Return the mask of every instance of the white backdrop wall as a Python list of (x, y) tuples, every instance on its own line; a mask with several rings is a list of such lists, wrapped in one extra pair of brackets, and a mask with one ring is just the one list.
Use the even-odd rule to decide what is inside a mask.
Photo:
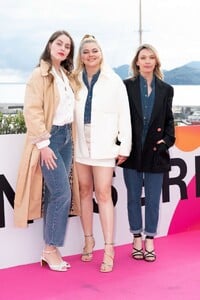
[[(19, 163), (20, 158), (24, 141), (24, 135), (2, 135), (0, 138), (0, 192), (0, 208), (4, 211), (5, 219), (5, 225), (0, 228), (0, 269), (3, 268), (31, 263), (39, 261), (43, 246), (42, 231), (42, 219), (35, 221), (26, 228), (15, 228), (13, 222), (13, 209), (9, 202), (1, 185), (2, 179), (6, 179), (15, 192), (16, 181)], [(129, 231), (127, 212), (127, 206), (126, 191), (123, 179), (122, 169), (117, 167), (116, 170), (116, 175), (113, 181), (113, 186), (117, 192), (117, 203), (115, 207), (115, 245), (120, 245), (132, 242), (132, 236)], [(190, 199), (180, 200), (180, 189), (178, 185), (173, 185), (169, 187), (170, 197), (170, 202), (163, 203), (161, 196), (160, 217), (158, 231), (158, 237), (167, 235), (176, 210), (180, 201), (190, 201)], [(62, 254), (65, 256), (81, 253), (84, 240), (79, 217), (70, 217), (67, 229), (65, 244), (61, 249)], [(192, 151), (185, 152), (180, 150), (174, 146), (171, 150), (171, 157), (183, 160), (187, 166), (187, 173), (183, 180), (188, 185), (195, 173), (195, 161), (194, 157), (198, 156), (199, 148)], [(95, 250), (103, 248), (103, 238), (98, 214), (94, 212), (94, 234), (96, 242)], [(176, 177), (180, 175), (180, 168), (174, 165), (169, 173), (170, 178)], [(198, 216), (200, 218), (200, 213), (191, 222), (197, 222)], [(187, 228), (190, 224), (183, 224), (182, 228)], [(184, 223), (188, 220), (179, 220)], [(2, 210), (0, 214), (3, 219)]]

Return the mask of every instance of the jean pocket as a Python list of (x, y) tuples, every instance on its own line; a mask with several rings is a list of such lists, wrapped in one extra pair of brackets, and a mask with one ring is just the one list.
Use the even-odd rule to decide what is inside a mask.
[(56, 134), (59, 130), (59, 126), (53, 125), (50, 132), (51, 136)]

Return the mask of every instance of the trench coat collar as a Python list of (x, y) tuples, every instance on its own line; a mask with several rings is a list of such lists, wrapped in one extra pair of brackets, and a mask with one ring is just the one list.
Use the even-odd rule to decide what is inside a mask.
[(41, 59), (40, 63), (41, 75), (44, 76), (48, 76), (52, 68), (52, 65), (51, 67), (50, 63), (47, 62), (42, 59)]
[[(49, 74), (53, 75), (52, 72), (52, 65), (48, 62), (47, 62), (42, 59), (41, 59), (40, 63), (41, 75), (44, 76), (44, 77), (49, 75)], [(68, 72), (61, 66), (62, 70), (66, 75), (67, 76), (68, 76)]]

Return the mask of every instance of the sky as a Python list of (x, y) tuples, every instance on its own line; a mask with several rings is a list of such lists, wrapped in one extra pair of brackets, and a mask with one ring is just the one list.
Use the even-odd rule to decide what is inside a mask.
[[(75, 49), (78, 49), (79, 43), (84, 34), (88, 33), (94, 35), (101, 45), (106, 62), (113, 67), (118, 67), (124, 64), (130, 65), (131, 61), (140, 42), (139, 35), (139, 4), (140, 0), (125, 0), (119, 1), (115, 0), (0, 0), (0, 82), (7, 82), (23, 81), (37, 64), (40, 56), (51, 34), (55, 31), (62, 29), (67, 30), (71, 35), (75, 43)], [(192, 61), (200, 61), (200, 40), (199, 36), (200, 20), (199, 12), (200, 10), (200, 0), (194, 0), (184, 1), (178, 0), (141, 0), (142, 43), (151, 43), (157, 50), (161, 60), (162, 68), (166, 70), (170, 70), (188, 63)]]

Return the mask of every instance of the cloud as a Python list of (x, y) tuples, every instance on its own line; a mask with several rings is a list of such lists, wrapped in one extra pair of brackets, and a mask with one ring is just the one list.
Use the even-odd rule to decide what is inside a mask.
[(0, 82), (3, 83), (12, 82), (16, 82), (20, 83), (21, 82), (25, 82), (27, 78), (28, 74), (20, 70), (12, 69), (0, 69)]
[[(114, 67), (124, 64), (129, 64), (139, 44), (139, 0), (125, 0), (118, 2), (115, 0), (102, 0), (100, 1), (88, 0), (41, 0), (29, 1), (25, 0), (1, 0), (0, 21), (0, 42), (1, 46), (0, 69), (11, 69), (26, 72), (30, 71), (38, 62), (38, 60), (50, 35), (55, 31), (59, 29), (65, 29), (73, 36), (77, 50), (80, 39), (86, 33), (90, 33), (96, 36), (102, 47), (106, 59), (109, 64)], [(143, 42), (147, 42), (153, 44), (157, 49), (160, 55), (163, 68), (170, 69), (193, 60), (200, 60), (200, 40), (198, 39), (200, 23), (200, 19), (198, 15), (200, 6), (199, 0), (192, 0), (183, 2), (179, 0), (170, 0), (166, 1), (154, 0), (142, 0), (142, 28), (143, 32), (142, 36)]]

